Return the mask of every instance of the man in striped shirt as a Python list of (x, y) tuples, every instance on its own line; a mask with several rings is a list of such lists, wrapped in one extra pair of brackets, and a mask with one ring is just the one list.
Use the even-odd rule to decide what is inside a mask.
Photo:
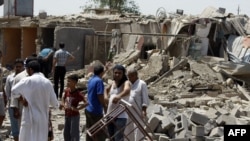
[[(66, 72), (66, 65), (68, 61), (71, 61), (75, 59), (75, 57), (70, 53), (63, 48), (65, 47), (64, 43), (60, 42), (59, 45), (60, 49), (55, 52), (53, 59), (53, 64), (52, 73), (54, 73), (54, 88), (57, 98), (59, 98), (61, 99), (64, 88), (64, 80)], [(58, 90), (59, 80), (60, 82), (60, 91), (58, 96)]]

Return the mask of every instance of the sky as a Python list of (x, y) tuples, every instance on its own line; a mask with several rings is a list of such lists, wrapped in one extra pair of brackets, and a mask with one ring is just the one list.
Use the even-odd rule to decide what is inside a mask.
[[(178, 9), (180, 9), (184, 10), (184, 14), (189, 14), (193, 15), (200, 14), (206, 7), (211, 6), (212, 6), (216, 8), (222, 7), (220, 8), (226, 8), (226, 13), (232, 13), (237, 14), (238, 12), (238, 6), (240, 10), (239, 13), (241, 14), (245, 14), (249, 16), (250, 16), (250, 0), (134, 0), (139, 6), (140, 7), (140, 11), (142, 14), (149, 15), (156, 15), (156, 13), (159, 8), (163, 9), (167, 12), (174, 12)], [(88, 0), (34, 0), (34, 16), (38, 15), (40, 11), (46, 11), (48, 15), (53, 15), (57, 16), (73, 14), (78, 14), (83, 11), (84, 6), (86, 5), (93, 4)], [(3, 6), (0, 6), (0, 16), (3, 16)]]

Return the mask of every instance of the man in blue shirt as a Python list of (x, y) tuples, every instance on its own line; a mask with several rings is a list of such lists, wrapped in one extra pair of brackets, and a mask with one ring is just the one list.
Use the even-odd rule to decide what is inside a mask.
[(41, 72), (45, 75), (46, 78), (48, 78), (48, 74), (51, 72), (53, 57), (53, 55), (56, 50), (56, 48), (43, 48), (38, 55), (38, 59), (40, 64), (41, 69), (40, 67)]
[[(104, 100), (104, 86), (103, 82), (102, 77), (104, 73), (104, 67), (100, 64), (94, 66), (94, 76), (91, 77), (88, 82), (88, 88), (87, 86), (88, 93), (87, 97), (88, 101), (88, 105), (85, 110), (86, 120), (86, 128), (88, 129), (97, 122), (103, 117), (103, 110), (106, 111), (107, 107)], [(101, 130), (101, 131), (91, 138), (87, 133), (86, 137), (86, 141), (95, 141), (93, 140), (101, 141), (105, 141), (106, 135), (105, 137), (105, 133)]]

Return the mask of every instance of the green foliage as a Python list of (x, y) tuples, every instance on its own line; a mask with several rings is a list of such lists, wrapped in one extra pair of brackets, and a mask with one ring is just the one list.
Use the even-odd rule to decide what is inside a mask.
[(129, 13), (140, 14), (139, 7), (135, 2), (134, 0), (90, 0), (93, 2), (99, 4), (99, 8), (103, 8), (107, 7), (111, 9), (115, 9), (122, 13), (127, 12)]

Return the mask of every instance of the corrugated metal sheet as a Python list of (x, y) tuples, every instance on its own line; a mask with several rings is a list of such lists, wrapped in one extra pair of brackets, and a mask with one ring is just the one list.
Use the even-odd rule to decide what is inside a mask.
[(215, 8), (211, 6), (206, 8), (205, 8), (201, 14), (198, 16), (201, 18), (211, 18), (220, 17), (221, 18), (227, 16), (227, 13), (223, 14), (218, 12), (218, 9)]
[(228, 18), (227, 21), (231, 23), (231, 24), (237, 32), (239, 35), (244, 36), (246, 35), (246, 30), (244, 28), (245, 23), (246, 25), (246, 20), (243, 20), (245, 19), (241, 17), (237, 17), (235, 18)]

